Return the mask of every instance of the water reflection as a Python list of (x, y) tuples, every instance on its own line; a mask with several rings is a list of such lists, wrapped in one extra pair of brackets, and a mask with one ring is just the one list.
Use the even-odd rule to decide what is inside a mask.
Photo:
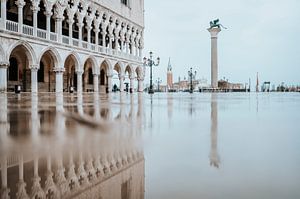
[[(50, 100), (44, 101), (45, 95), (24, 94), (20, 95), (21, 100), (17, 102), (12, 94), (0, 94), (0, 122), (1, 132), (0, 136), (1, 184), (1, 198), (106, 198), (144, 198), (144, 157), (141, 142), (141, 128), (143, 111), (142, 96), (138, 96), (137, 103), (131, 94), (129, 101), (123, 96), (119, 97), (120, 102), (111, 104), (111, 98), (94, 94), (88, 96), (80, 95), (68, 95), (56, 94), (49, 96)], [(120, 116), (113, 119), (112, 113), (115, 109)], [(124, 109), (130, 105), (130, 111), (127, 117)], [(78, 112), (74, 112), (76, 106)]]
[(211, 128), (210, 126), (211, 134), (211, 141), (210, 160), (210, 165), (214, 167), (219, 168), (220, 162), (220, 158), (218, 152), (217, 146), (218, 140), (218, 107), (217, 94), (213, 93), (211, 95)]

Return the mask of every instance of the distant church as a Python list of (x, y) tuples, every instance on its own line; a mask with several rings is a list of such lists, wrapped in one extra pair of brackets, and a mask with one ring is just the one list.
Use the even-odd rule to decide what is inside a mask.
[(171, 67), (170, 57), (169, 60), (167, 70), (167, 89), (169, 90), (173, 88), (173, 81), (172, 66)]

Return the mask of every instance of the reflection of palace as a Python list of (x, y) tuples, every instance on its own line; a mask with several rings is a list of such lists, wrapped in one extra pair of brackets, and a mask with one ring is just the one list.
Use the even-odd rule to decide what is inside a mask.
[(210, 161), (210, 165), (215, 167), (218, 168), (219, 168), (220, 162), (220, 158), (218, 154), (217, 145), (218, 139), (217, 141), (218, 131), (218, 109), (217, 98), (217, 94), (213, 93), (211, 95), (211, 142)]
[[(134, 108), (135, 104), (131, 98), (129, 103), (131, 107), (128, 115), (123, 111), (124, 106), (119, 106), (118, 116), (112, 115), (112, 106), (106, 106), (105, 99), (102, 104), (106, 107), (100, 107), (98, 103), (94, 103), (92, 115), (87, 115), (82, 111), (92, 107), (85, 107), (85, 95), (78, 95), (74, 100), (78, 103), (72, 103), (79, 111), (73, 111), (75, 107), (64, 106), (64, 99), (62, 95), (54, 95), (56, 110), (43, 110), (37, 95), (32, 95), (31, 100), (24, 106), (31, 106), (30, 112), (7, 111), (8, 101), (1, 100), (0, 115), (2, 129), (0, 134), (1, 198), (102, 198), (115, 199), (144, 198), (144, 161), (143, 150), (139, 143), (141, 138), (140, 133), (133, 129), (141, 130), (140, 126), (143, 113), (140, 96), (137, 101), (137, 109)], [(79, 125), (77, 121), (65, 115), (65, 113), (74, 114), (79, 118), (86, 118), (93, 119), (104, 125), (111, 123), (105, 130), (92, 127), (88, 123)], [(10, 124), (13, 128), (9, 128), (9, 124), (22, 115), (26, 115), (22, 119), (22, 123)], [(99, 99), (99, 95), (92, 94), (90, 99)], [(129, 128), (122, 128), (124, 121)], [(104, 115), (100, 114), (103, 108), (106, 110)], [(2, 145), (2, 140), (11, 145)], [(28, 130), (21, 128), (25, 124)], [(7, 97), (5, 93), (0, 98)]]
[[(112, 78), (118, 78), (120, 83), (120, 90), (122, 90), (125, 78), (130, 78), (130, 90), (143, 91), (144, 72), (142, 66), (142, 59), (144, 20), (144, 1), (118, 0), (103, 1), (71, 0), (8, 0), (1, 2), (0, 29), (0, 91), (13, 90), (15, 85), (20, 85), (23, 91), (32, 92), (44, 91), (51, 92), (58, 92), (67, 91), (72, 88), (79, 92), (84, 91), (105, 91), (110, 92), (112, 88)], [(138, 81), (138, 88), (134, 88), (134, 81)]]

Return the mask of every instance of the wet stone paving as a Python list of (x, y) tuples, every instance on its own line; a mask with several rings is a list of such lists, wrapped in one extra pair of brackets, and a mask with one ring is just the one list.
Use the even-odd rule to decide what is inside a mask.
[(3, 92), (0, 96), (0, 140), (1, 198), (32, 198), (36, 199), (73, 198), (129, 199), (167, 199), (250, 198), (279, 198), (300, 198), (300, 126), (300, 93), (157, 93), (150, 95), (143, 93), (118, 93), (104, 94), (96, 93), (68, 94), (42, 93), (36, 94), (26, 93), (16, 94)]

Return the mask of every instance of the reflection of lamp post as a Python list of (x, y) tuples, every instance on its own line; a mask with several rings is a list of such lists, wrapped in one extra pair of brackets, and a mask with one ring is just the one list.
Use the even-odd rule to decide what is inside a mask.
[(150, 85), (149, 92), (147, 93), (152, 94), (154, 93), (152, 81), (152, 66), (158, 66), (160, 61), (160, 59), (161, 58), (157, 57), (157, 62), (156, 64), (153, 60), (153, 52), (150, 52), (150, 58), (148, 58), (144, 57), (144, 66), (149, 66), (150, 68)]
[(157, 85), (157, 91), (160, 92), (160, 84), (162, 81), (159, 77), (156, 81)]
[(194, 80), (196, 76), (196, 72), (195, 70), (193, 74), (193, 71), (191, 67), (189, 72), (188, 70), (188, 75), (190, 79), (190, 93), (193, 93), (193, 78)]

